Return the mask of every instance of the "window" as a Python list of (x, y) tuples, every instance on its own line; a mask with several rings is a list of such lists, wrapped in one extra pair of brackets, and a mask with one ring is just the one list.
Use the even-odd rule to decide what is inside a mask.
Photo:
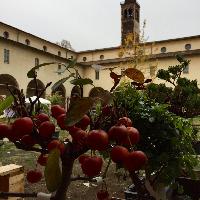
[(124, 18), (128, 18), (127, 17), (128, 13), (127, 15), (127, 10), (124, 10)]
[(133, 15), (133, 10), (132, 9), (128, 9), (128, 17), (132, 17)]
[(87, 59), (86, 57), (83, 57), (83, 58), (84, 63)]
[(73, 59), (73, 56), (71, 56), (70, 59)]
[(95, 79), (98, 80), (99, 80), (99, 71), (95, 70)]
[(45, 46), (43, 46), (43, 50), (46, 52), (47, 51), (47, 47)]
[(162, 47), (161, 49), (161, 53), (166, 53), (167, 50), (166, 47)]
[(139, 22), (140, 19), (140, 15), (138, 10), (136, 10), (136, 16), (135, 16), (137, 21)]
[(123, 67), (121, 70), (121, 75), (124, 76), (125, 74), (125, 69)]
[(104, 55), (100, 55), (100, 59), (103, 60), (104, 59)]
[(10, 51), (6, 49), (4, 49), (4, 63), (10, 64), (9, 63), (9, 57)]
[(187, 65), (183, 70), (183, 72), (184, 74), (188, 74), (189, 72), (189, 65)]
[(61, 52), (59, 50), (58, 52), (58, 56), (61, 56)]
[(38, 66), (39, 64), (39, 58), (35, 58), (35, 66)]
[(28, 39), (26, 39), (25, 42), (28, 47), (30, 44), (30, 40)]
[(57, 72), (59, 76), (60, 74), (61, 76), (61, 64), (58, 64)]
[(186, 44), (185, 47), (186, 50), (190, 50), (191, 48), (191, 44)]
[(3, 34), (4, 38), (8, 39), (9, 38), (9, 34), (6, 30)]

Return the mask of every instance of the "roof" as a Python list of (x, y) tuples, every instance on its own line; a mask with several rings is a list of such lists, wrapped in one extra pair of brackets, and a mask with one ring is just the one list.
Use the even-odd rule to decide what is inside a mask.
[[(146, 42), (145, 44), (161, 43), (169, 42), (178, 41), (192, 39), (197, 39), (199, 38), (200, 40), (200, 35), (196, 35), (192, 36), (188, 36), (179, 38), (167, 39), (163, 40), (155, 41)], [(120, 47), (122, 46), (117, 46), (115, 47), (111, 47), (98, 49), (90, 50), (80, 51), (76, 53), (86, 53), (98, 51), (113, 50), (122, 48)]]
[[(67, 48), (62, 47), (59, 45), (55, 43), (49, 41), (37, 36), (27, 32), (23, 30), (17, 28), (13, 26), (7, 24), (0, 21), (0, 24), (2, 24), (16, 30), (22, 32), (26, 34), (30, 34), (29, 35), (37, 38), (44, 41), (45, 42), (46, 42), (55, 46), (66, 50), (66, 49)], [(69, 51), (75, 53), (76, 53), (76, 52), (69, 49), (67, 49)]]

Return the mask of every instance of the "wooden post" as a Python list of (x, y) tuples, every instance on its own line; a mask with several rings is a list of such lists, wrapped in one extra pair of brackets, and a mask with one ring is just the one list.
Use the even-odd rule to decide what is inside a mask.
[[(0, 191), (5, 192), (24, 192), (24, 167), (18, 165), (12, 164), (4, 166), (2, 166), (0, 168)], [(23, 198), (18, 198), (10, 197), (12, 198), (8, 198), (8, 200), (18, 200)]]

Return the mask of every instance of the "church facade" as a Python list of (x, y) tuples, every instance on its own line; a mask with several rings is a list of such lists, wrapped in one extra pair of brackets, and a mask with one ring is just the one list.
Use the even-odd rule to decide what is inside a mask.
[[(26, 75), (29, 70), (36, 65), (43, 63), (51, 62), (66, 63), (68, 59), (77, 59), (77, 67), (81, 76), (85, 78), (89, 78), (93, 80), (95, 86), (109, 90), (113, 85), (112, 79), (109, 77), (110, 69), (120, 75), (126, 68), (131, 66), (131, 57), (134, 57), (134, 54), (127, 53), (121, 54), (124, 49), (122, 47), (126, 42), (127, 36), (132, 35), (133, 47), (138, 46), (142, 47), (144, 55), (148, 57), (147, 61), (144, 62), (137, 66), (140, 69), (144, 70), (146, 78), (154, 77), (157, 70), (161, 68), (167, 68), (168, 66), (177, 64), (175, 57), (176, 54), (181, 54), (191, 61), (190, 65), (184, 71), (184, 76), (191, 79), (196, 79), (200, 82), (200, 69), (199, 65), (200, 61), (200, 35), (180, 38), (175, 38), (166, 40), (141, 43), (140, 37), (140, 7), (136, 0), (125, 0), (125, 2), (121, 3), (121, 42), (120, 46), (107, 48), (82, 51), (78, 52), (70, 50), (26, 32), (18, 29), (2, 22), (0, 22), (0, 95), (7, 95), (8, 93), (5, 84), (7, 83), (11, 86), (23, 89), (24, 93), (27, 97), (34, 95), (34, 85), (32, 80), (28, 79)], [(42, 90), (48, 82), (55, 82), (67, 76), (67, 74), (60, 73), (62, 66), (58, 64), (52, 64), (54, 65), (44, 66), (38, 70), (38, 84), (41, 89)], [(57, 90), (65, 97), (70, 97), (73, 86), (68, 81)], [(84, 96), (87, 96), (92, 88), (91, 86), (84, 86)], [(51, 88), (48, 88), (44, 97), (51, 94)]]

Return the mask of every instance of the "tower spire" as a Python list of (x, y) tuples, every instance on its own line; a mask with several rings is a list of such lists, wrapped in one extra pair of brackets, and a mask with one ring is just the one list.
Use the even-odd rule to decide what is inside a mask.
[(137, 43), (139, 42), (140, 24), (140, 6), (137, 2), (136, 0), (125, 0), (125, 2), (121, 3), (121, 44), (124, 45), (125, 43), (125, 39), (126, 39), (128, 35), (132, 34), (133, 36), (134, 42)]

